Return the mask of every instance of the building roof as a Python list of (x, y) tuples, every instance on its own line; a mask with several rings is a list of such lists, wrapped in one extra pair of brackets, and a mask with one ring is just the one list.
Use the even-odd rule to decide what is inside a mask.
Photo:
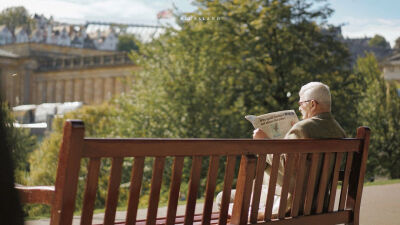
[(9, 33), (9, 30), (6, 25), (0, 25), (0, 31), (4, 29), (6, 29)]
[(16, 30), (14, 32), (16, 35), (20, 33), (21, 32), (25, 32), (26, 34), (26, 29), (25, 28), (21, 26), (22, 27), (18, 27), (14, 29)]
[(400, 53), (396, 53), (388, 57), (383, 61), (382, 65), (400, 65)]

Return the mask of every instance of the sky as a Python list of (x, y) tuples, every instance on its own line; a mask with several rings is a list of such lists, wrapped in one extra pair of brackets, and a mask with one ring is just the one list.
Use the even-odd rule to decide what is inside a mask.
[[(156, 25), (158, 23), (156, 16), (159, 11), (171, 8), (173, 4), (177, 7), (179, 12), (189, 12), (193, 11), (197, 8), (191, 4), (191, 0), (84, 0), (0, 0), (0, 10), (13, 6), (23, 6), (32, 14), (42, 14), (48, 17), (52, 16), (57, 21), (72, 23), (83, 23), (86, 21), (93, 21), (127, 23)], [(390, 43), (393, 47), (396, 38), (400, 36), (400, 0), (328, 0), (327, 2), (334, 11), (334, 15), (328, 19), (329, 23), (336, 25), (343, 24), (342, 31), (343, 35), (350, 38), (371, 37), (377, 34), (384, 36)], [(166, 24), (166, 22), (173, 23), (172, 20), (161, 21)]]

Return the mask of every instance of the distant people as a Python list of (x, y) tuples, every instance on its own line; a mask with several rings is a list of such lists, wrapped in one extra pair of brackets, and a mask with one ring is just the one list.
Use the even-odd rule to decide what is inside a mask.
[[(320, 82), (311, 82), (301, 87), (299, 94), (300, 98), (299, 103), (299, 111), (301, 112), (303, 120), (296, 123), (283, 138), (288, 139), (322, 138), (344, 138), (346, 135), (344, 131), (337, 121), (333, 117), (331, 113), (331, 94), (328, 86)], [(260, 203), (259, 219), (263, 219), (264, 215), (264, 210), (268, 188), (272, 162), (272, 155), (267, 155), (267, 167), (265, 171), (261, 196)], [(282, 154), (278, 172), (278, 176), (273, 209), (273, 214), (277, 214), (279, 205), (281, 188), (283, 184), (283, 179), (286, 156)], [(269, 138), (260, 128), (253, 131), (253, 139), (267, 139)], [(218, 194), (216, 199), (217, 205), (220, 206), (222, 197), (222, 192)], [(294, 178), (292, 178), (290, 184), (289, 192), (292, 192), (294, 187)], [(234, 200), (235, 190), (232, 190), (231, 197), (231, 203)], [(290, 210), (291, 197), (289, 193), (288, 206), (287, 210)], [(334, 158), (330, 163), (330, 170), (333, 171)], [(317, 179), (320, 175), (320, 169), (317, 170)], [(305, 193), (302, 193), (302, 202), (304, 202)], [(318, 185), (319, 178), (316, 181), (316, 185)], [(308, 176), (308, 171), (306, 171), (305, 176)], [(321, 167), (321, 160), (319, 164), (319, 168)], [(309, 169), (309, 164), (305, 168)], [(307, 159), (307, 165), (310, 162)], [(306, 188), (303, 188), (304, 192)]]

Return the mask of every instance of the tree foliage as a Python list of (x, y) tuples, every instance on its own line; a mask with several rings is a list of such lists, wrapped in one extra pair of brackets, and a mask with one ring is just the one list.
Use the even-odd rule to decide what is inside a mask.
[(13, 33), (16, 27), (23, 26), (29, 28), (33, 21), (27, 10), (24, 7), (20, 6), (18, 7), (10, 7), (5, 9), (0, 12), (0, 24), (2, 24), (6, 25), (9, 30)]
[(362, 99), (359, 104), (359, 123), (370, 127), (372, 131), (367, 168), (367, 177), (371, 177), (375, 175), (388, 175), (392, 178), (400, 178), (400, 137), (398, 134), (400, 127), (400, 99), (397, 94), (394, 84), (386, 82), (382, 76), (382, 73), (375, 58), (372, 54), (367, 54), (365, 58), (358, 59), (357, 63), (356, 72), (362, 77), (365, 84)]
[(118, 38), (117, 50), (120, 51), (124, 51), (129, 52), (133, 50), (134, 51), (138, 51), (139, 49), (137, 43), (139, 42), (137, 38), (133, 35), (125, 34), (123, 35), (119, 35)]
[(19, 128), (15, 128), (13, 124), (15, 121), (14, 117), (9, 109), (8, 110), (7, 104), (2, 103), (1, 106), (2, 115), (4, 116), (3, 120), (5, 124), (6, 132), (7, 136), (6, 139), (10, 146), (9, 147), (11, 151), (14, 166), (15, 178), (16, 182), (22, 184), (26, 184), (26, 180), (30, 169), (30, 164), (28, 163), (28, 159), (30, 154), (37, 146), (37, 140), (35, 136), (31, 135), (29, 129)]
[[(328, 8), (312, 11), (312, 4), (305, 1), (242, 1), (217, 2), (198, 1), (199, 9), (186, 17), (203, 17), (222, 16), (223, 20), (193, 21), (180, 21), (180, 30), (169, 29), (166, 34), (149, 45), (143, 47), (139, 53), (134, 53), (135, 61), (144, 69), (135, 74), (136, 88), (129, 101), (143, 101), (141, 96), (151, 96), (156, 99), (149, 102), (160, 111), (151, 115), (164, 115), (165, 119), (163, 125), (173, 130), (176, 137), (249, 137), (250, 124), (242, 119), (245, 114), (258, 114), (290, 108), (297, 108), (298, 92), (302, 84), (319, 79), (332, 87), (334, 97), (334, 112), (342, 119), (346, 130), (353, 130), (354, 124), (343, 111), (352, 108), (356, 95), (348, 95), (345, 91), (354, 92), (352, 86), (356, 78), (350, 72), (347, 49), (335, 38), (335, 27), (327, 25), (325, 19), (332, 13)], [(344, 97), (350, 101), (335, 101), (339, 97)]]
[(368, 44), (371, 46), (376, 47), (386, 48), (390, 48), (390, 45), (383, 36), (377, 34), (371, 39), (370, 40)]

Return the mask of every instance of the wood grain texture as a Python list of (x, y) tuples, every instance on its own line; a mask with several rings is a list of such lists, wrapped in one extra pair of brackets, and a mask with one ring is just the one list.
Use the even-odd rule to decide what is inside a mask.
[(351, 220), (351, 213), (350, 209), (345, 211), (328, 213), (306, 216), (299, 216), (299, 217), (280, 220), (277, 219), (275, 220), (263, 223), (257, 223), (257, 225), (312, 225), (323, 225), (321, 224), (327, 225), (344, 224), (342, 223), (349, 224), (350, 224)]
[(161, 188), (163, 171), (164, 171), (165, 157), (156, 157), (154, 161), (153, 171), (152, 176), (151, 184), (149, 201), (148, 205), (147, 218), (146, 224), (149, 225), (154, 225), (156, 224), (156, 220), (157, 214)]
[(323, 148), (323, 152), (338, 152), (359, 151), (359, 146), (361, 145), (361, 141), (357, 139), (332, 139), (326, 140), (318, 139), (268, 140), (236, 139), (101, 139), (85, 138), (83, 156), (88, 157), (125, 157), (148, 156), (198, 156), (221, 155), (234, 155), (251, 154), (255, 155), (262, 154), (287, 153), (319, 153)]
[(179, 197), (180, 188), (182, 175), (182, 171), (184, 163), (184, 157), (175, 157), (174, 160), (172, 171), (170, 190), (168, 203), (167, 216), (166, 223), (167, 225), (171, 225), (175, 224), (175, 221), (178, 203)]
[(254, 176), (255, 176), (256, 162), (256, 157), (253, 155), (244, 155), (241, 160), (238, 177), (235, 197), (234, 202), (232, 215), (230, 223), (233, 224), (240, 224), (242, 225), (247, 223), (251, 196)]
[(212, 209), (213, 207), (214, 194), (216, 186), (216, 182), (218, 173), (219, 163), (219, 156), (211, 156), (210, 159), (208, 173), (207, 177), (206, 190), (205, 203), (204, 201), (203, 213), (202, 224), (207, 225), (205, 224), (210, 224), (211, 220)]
[(311, 156), (311, 164), (309, 172), (308, 180), (307, 185), (306, 197), (304, 207), (304, 215), (310, 215), (313, 203), (314, 194), (316, 178), (318, 162), (320, 155), (321, 154), (313, 153)]
[(339, 180), (339, 175), (341, 163), (342, 161), (343, 153), (336, 153), (336, 156), (334, 169), (333, 174), (332, 183), (330, 191), (329, 201), (328, 208), (328, 212), (332, 212), (333, 210), (336, 196), (338, 180)]
[(264, 216), (264, 220), (266, 221), (270, 221), (272, 217), (272, 212), (274, 201), (274, 197), (275, 193), (279, 167), (281, 155), (279, 154), (274, 154), (273, 157), (271, 172), (271, 176), (270, 177), (268, 191), (265, 210)]
[(73, 215), (75, 208), (75, 203), (79, 174), (80, 165), (84, 144), (84, 125), (82, 121), (76, 120), (67, 120), (64, 125), (63, 138), (59, 154), (59, 158), (57, 171), (55, 185), (55, 191), (53, 204), (51, 210), (51, 225), (69, 225), (72, 223)]
[(258, 157), (256, 171), (256, 176), (254, 182), (253, 194), (252, 201), (250, 217), (250, 221), (251, 223), (255, 223), (257, 222), (258, 214), (260, 199), (261, 192), (264, 175), (265, 170), (266, 166), (266, 155), (259, 155)]
[(350, 176), (350, 172), (352, 168), (353, 157), (353, 153), (351, 152), (350, 151), (347, 155), (345, 168), (344, 177), (342, 184), (340, 197), (338, 210), (344, 210), (347, 196), (349, 180)]
[(306, 164), (307, 154), (299, 154), (296, 166), (297, 173), (296, 176), (296, 184), (293, 199), (293, 204), (291, 212), (291, 216), (293, 217), (297, 217), (299, 213), (300, 203), (302, 199), (304, 191), (303, 189), (304, 185), (306, 166)]
[(85, 188), (84, 199), (82, 208), (81, 221), (81, 225), (88, 225), (92, 224), (93, 214), (96, 195), (98, 184), (100, 165), (100, 158), (92, 158), (89, 160), (88, 169), (88, 174), (86, 180), (86, 184)]
[(129, 195), (126, 222), (127, 225), (131, 225), (135, 224), (136, 220), (138, 207), (139, 203), (140, 192), (142, 183), (143, 176), (144, 162), (145, 158), (143, 157), (136, 157), (134, 160), (134, 165), (133, 163), (132, 169), (130, 183)]
[(104, 225), (110, 225), (114, 224), (117, 206), (118, 204), (119, 189), (121, 180), (123, 159), (124, 158), (112, 158), (112, 162), (110, 176), (108, 185), (108, 189), (106, 201), (106, 206), (104, 218)]
[(22, 186), (18, 185), (20, 186), (15, 186), (15, 189), (18, 191), (20, 198), (21, 203), (34, 203), (52, 205), (54, 198), (55, 189), (54, 186)]
[(291, 179), (293, 179), (293, 169), (295, 161), (295, 155), (297, 154), (288, 154), (286, 159), (285, 166), (284, 177), (280, 202), (278, 216), (278, 218), (282, 219), (285, 217), (287, 206), (288, 196), (291, 183)]
[(327, 192), (327, 187), (329, 180), (329, 172), (330, 174), (329, 168), (332, 155), (332, 153), (324, 153), (324, 156), (322, 170), (319, 184), (317, 197), (316, 206), (316, 212), (317, 214), (322, 212), (324, 204), (325, 197)]
[(219, 218), (219, 224), (221, 225), (225, 225), (227, 224), (228, 216), (228, 211), (230, 200), (232, 185), (235, 169), (236, 156), (232, 155), (228, 155), (226, 161), (225, 171), (224, 178), (223, 194), (222, 195), (221, 206)]
[(350, 180), (346, 208), (352, 208), (354, 213), (353, 216), (353, 221), (354, 225), (359, 225), (359, 218), (361, 201), (364, 179), (368, 155), (368, 151), (370, 138), (370, 129), (367, 127), (361, 127), (357, 129), (357, 138), (363, 139), (363, 143), (360, 147), (360, 152), (355, 153), (354, 162), (353, 168), (350, 175)]
[(189, 185), (188, 196), (187, 200), (186, 207), (184, 222), (185, 225), (193, 224), (193, 220), (195, 211), (195, 207), (197, 198), (197, 194), (199, 186), (200, 179), (201, 167), (202, 157), (196, 156), (194, 156), (192, 161), (192, 165), (190, 178)]

